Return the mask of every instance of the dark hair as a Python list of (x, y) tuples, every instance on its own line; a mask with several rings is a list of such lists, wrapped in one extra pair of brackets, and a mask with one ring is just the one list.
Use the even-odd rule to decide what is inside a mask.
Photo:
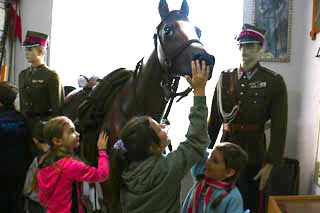
[(137, 116), (130, 119), (120, 131), (120, 137), (124, 144), (124, 146), (127, 151), (124, 153), (118, 150), (113, 150), (117, 160), (121, 162), (121, 171), (129, 165), (129, 163), (137, 161), (142, 161), (151, 156), (152, 154), (150, 148), (152, 144), (160, 144), (160, 139), (155, 132), (151, 126), (150, 121), (148, 116)]
[(114, 191), (113, 192), (115, 197), (120, 197), (120, 187), (123, 186), (121, 175), (124, 169), (128, 167), (131, 162), (142, 161), (146, 159), (152, 155), (150, 148), (152, 144), (160, 144), (160, 139), (150, 125), (150, 121), (148, 116), (138, 116), (130, 119), (120, 131), (120, 139), (123, 141), (126, 152), (124, 153), (120, 150), (112, 148), (110, 175), (110, 181), (112, 178)]
[[(248, 161), (248, 156), (246, 152), (238, 145), (228, 142), (223, 142), (217, 145), (213, 148), (219, 150), (222, 154), (226, 169), (232, 169), (236, 172), (235, 173), (234, 175), (226, 179), (225, 181), (231, 183), (229, 188), (227, 188), (225, 193), (223, 193), (214, 200), (211, 206), (212, 209), (216, 209), (217, 207), (223, 199), (233, 188), (237, 179), (242, 171), (244, 170), (247, 165)], [(201, 180), (201, 176), (196, 178), (200, 178)], [(202, 176), (203, 180), (204, 176)]]
[(234, 181), (247, 165), (248, 161), (248, 156), (246, 152), (238, 145), (228, 142), (223, 142), (221, 143), (216, 145), (215, 148), (221, 152), (222, 152), (224, 161), (225, 163), (226, 169), (233, 169), (235, 170), (235, 174), (226, 181)]
[(34, 126), (32, 133), (32, 137), (34, 137), (38, 139), (40, 143), (44, 142), (44, 136), (43, 132), (44, 128), (46, 122), (44, 121), (41, 121), (37, 122)]
[(6, 81), (2, 82), (0, 82), (0, 102), (7, 107), (13, 107), (13, 104), (15, 99), (18, 92), (18, 91), (17, 87), (13, 84), (10, 83)]
[(123, 128), (120, 133), (120, 137), (123, 141), (127, 151), (124, 155), (129, 162), (140, 161), (144, 160), (153, 154), (151, 153), (150, 148), (152, 144), (160, 144), (160, 139), (150, 125), (150, 121), (148, 116), (141, 116), (139, 117), (135, 117), (129, 120)]

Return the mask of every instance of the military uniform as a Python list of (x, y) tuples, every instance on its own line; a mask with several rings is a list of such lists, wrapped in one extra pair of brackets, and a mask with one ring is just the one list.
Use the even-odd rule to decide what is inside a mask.
[(43, 64), (39, 67), (34, 68), (30, 67), (22, 71), (19, 76), (20, 106), (21, 112), (25, 115), (28, 120), (32, 119), (47, 120), (50, 118), (61, 114), (61, 107), (63, 103), (64, 97), (64, 93), (62, 85), (58, 75), (55, 71), (50, 70), (47, 66)]
[[(211, 147), (213, 147), (219, 132), (221, 125), (223, 125), (223, 133), (222, 140), (233, 142), (241, 146), (248, 152), (249, 158), (249, 164), (260, 164), (263, 160), (267, 163), (276, 164), (281, 161), (284, 149), (285, 143), (287, 124), (287, 91), (285, 83), (282, 76), (258, 64), (254, 67), (252, 72), (246, 73), (242, 72), (238, 68), (222, 72), (221, 84), (221, 98), (223, 110), (227, 112), (231, 111), (234, 105), (239, 104), (239, 109), (235, 117), (232, 121), (224, 120), (219, 109), (217, 90), (215, 92), (213, 99), (210, 120), (209, 118), (208, 132), (212, 141)], [(271, 118), (271, 142), (267, 153), (266, 151), (266, 144), (264, 130), (264, 125)], [(234, 86), (229, 85), (232, 77)]]
[[(249, 180), (249, 185), (255, 185), (257, 189), (259, 182), (251, 180), (258, 173), (263, 163), (278, 164), (281, 160), (284, 152), (287, 124), (287, 91), (285, 83), (281, 76), (257, 63), (252, 72), (245, 73), (238, 69), (234, 69), (223, 72), (219, 81), (217, 87), (221, 86), (221, 100), (219, 100), (217, 88), (215, 91), (212, 103), (211, 113), (208, 125), (208, 132), (212, 142), (210, 146), (212, 148), (218, 135), (221, 125), (223, 125), (223, 133), (221, 141), (228, 141), (239, 145), (248, 153), (249, 161), (247, 169), (240, 178), (238, 186), (241, 192), (247, 190), (247, 184), (241, 184), (242, 179)], [(222, 108), (226, 112), (231, 112), (234, 106), (238, 104), (239, 108), (235, 116), (229, 120), (224, 120), (219, 108), (219, 101), (221, 101)], [(271, 119), (271, 137), (269, 149), (266, 152), (266, 143), (264, 129), (265, 123)], [(243, 197), (250, 192), (242, 193)], [(250, 202), (250, 199), (243, 198), (244, 200)], [(257, 199), (255, 203), (260, 203)], [(244, 207), (249, 208), (249, 204)], [(245, 189), (241, 190), (243, 185)]]
[[(258, 63), (245, 73), (239, 68), (232, 69), (222, 72), (216, 88), (212, 102), (211, 114), (208, 123), (208, 132), (212, 142), (209, 147), (213, 148), (221, 126), (223, 126), (223, 133), (221, 141), (228, 141), (239, 145), (248, 153), (249, 161), (246, 170), (241, 174), (237, 184), (244, 200), (244, 207), (256, 213), (259, 208), (259, 182), (253, 179), (265, 163), (277, 164), (281, 161), (284, 150), (286, 137), (288, 108), (287, 103), (287, 88), (282, 76), (264, 67)], [(264, 131), (266, 122), (271, 120), (271, 138), (268, 150), (266, 148), (266, 139)], [(257, 42), (262, 37), (246, 38), (243, 43), (252, 43), (249, 41)], [(254, 36), (251, 30), (249, 33), (244, 32), (242, 35)]]
[[(20, 110), (25, 117), (27, 121), (30, 133), (34, 131), (33, 128), (38, 121), (46, 121), (53, 117), (57, 116), (61, 114), (61, 109), (64, 99), (64, 91), (60, 79), (58, 75), (55, 71), (49, 69), (44, 63), (39, 66), (35, 67), (30, 67), (22, 71), (19, 75), (19, 84), (20, 106)], [(23, 45), (28, 48), (41, 45), (46, 48), (47, 44), (48, 36), (44, 34), (32, 31), (28, 31)]]

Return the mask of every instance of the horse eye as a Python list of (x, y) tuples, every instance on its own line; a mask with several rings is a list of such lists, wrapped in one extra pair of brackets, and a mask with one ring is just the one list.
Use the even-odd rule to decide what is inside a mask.
[(171, 36), (173, 33), (173, 26), (171, 25), (166, 25), (164, 28), (164, 32), (166, 36)]
[(197, 27), (195, 27), (196, 32), (199, 39), (201, 36), (201, 29)]

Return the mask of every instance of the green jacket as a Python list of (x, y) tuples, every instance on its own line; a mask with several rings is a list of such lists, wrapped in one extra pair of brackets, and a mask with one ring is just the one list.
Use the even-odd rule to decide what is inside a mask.
[(206, 104), (206, 97), (194, 96), (194, 105), (191, 109), (189, 117), (190, 123), (186, 137), (186, 141), (180, 144), (177, 150), (170, 153), (166, 156), (160, 155), (154, 155), (141, 162), (135, 162), (130, 164), (128, 169), (125, 170), (122, 175), (122, 181), (124, 185), (121, 189), (121, 201), (124, 213), (159, 213), (163, 212), (168, 213), (175, 213), (179, 212), (180, 204), (180, 192), (181, 180), (194, 164), (201, 160), (208, 145), (207, 122), (207, 118), (208, 110)]
[[(239, 104), (239, 109), (233, 121), (224, 120), (219, 105), (219, 100), (216, 88), (212, 102), (210, 118), (208, 124), (208, 132), (212, 142), (211, 147), (215, 144), (221, 125), (228, 122), (232, 125), (244, 126), (249, 125), (256, 125), (262, 127), (262, 131), (252, 132), (248, 132), (237, 129), (229, 131), (223, 130), (222, 141), (227, 141), (235, 143), (239, 145), (246, 150), (249, 156), (249, 164), (260, 164), (263, 160), (267, 163), (276, 164), (280, 162), (282, 158), (284, 150), (286, 137), (288, 109), (287, 98), (287, 88), (282, 76), (262, 66), (258, 63), (255, 67), (255, 71), (248, 75), (244, 73), (239, 72), (239, 69), (234, 69), (222, 72), (221, 99), (221, 104), (224, 112), (230, 112), (235, 104), (235, 102)], [(264, 130), (264, 124), (271, 119), (271, 136), (270, 145), (267, 152), (266, 145)], [(234, 83), (234, 91), (232, 96), (232, 90), (230, 86), (231, 82), (230, 77), (232, 75)], [(221, 85), (219, 80), (217, 87)]]
[(19, 85), (20, 103), (20, 107), (22, 114), (28, 118), (26, 119), (31, 119), (36, 116), (41, 118), (44, 117), (53, 117), (61, 114), (61, 107), (63, 103), (64, 99), (64, 91), (60, 79), (58, 75), (55, 71), (51, 70), (44, 64), (36, 68), (32, 68), (30, 67), (22, 71), (19, 75)]

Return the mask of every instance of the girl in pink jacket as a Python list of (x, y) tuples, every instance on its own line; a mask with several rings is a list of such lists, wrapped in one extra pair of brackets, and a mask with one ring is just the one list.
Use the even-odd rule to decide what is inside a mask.
[(83, 181), (92, 182), (101, 182), (107, 180), (109, 176), (109, 159), (106, 153), (107, 138), (108, 138), (105, 132), (100, 133), (97, 145), (99, 151), (98, 164), (98, 168), (94, 167), (90, 167), (73, 155), (73, 150), (79, 146), (79, 134), (75, 129), (75, 127), (71, 120), (63, 116), (52, 118), (44, 127), (44, 137), (51, 147), (47, 154), (41, 158), (37, 176), (38, 186), (38, 194), (40, 203), (47, 209), (47, 213), (64, 213), (69, 212), (83, 213), (85, 204), (83, 197)]

